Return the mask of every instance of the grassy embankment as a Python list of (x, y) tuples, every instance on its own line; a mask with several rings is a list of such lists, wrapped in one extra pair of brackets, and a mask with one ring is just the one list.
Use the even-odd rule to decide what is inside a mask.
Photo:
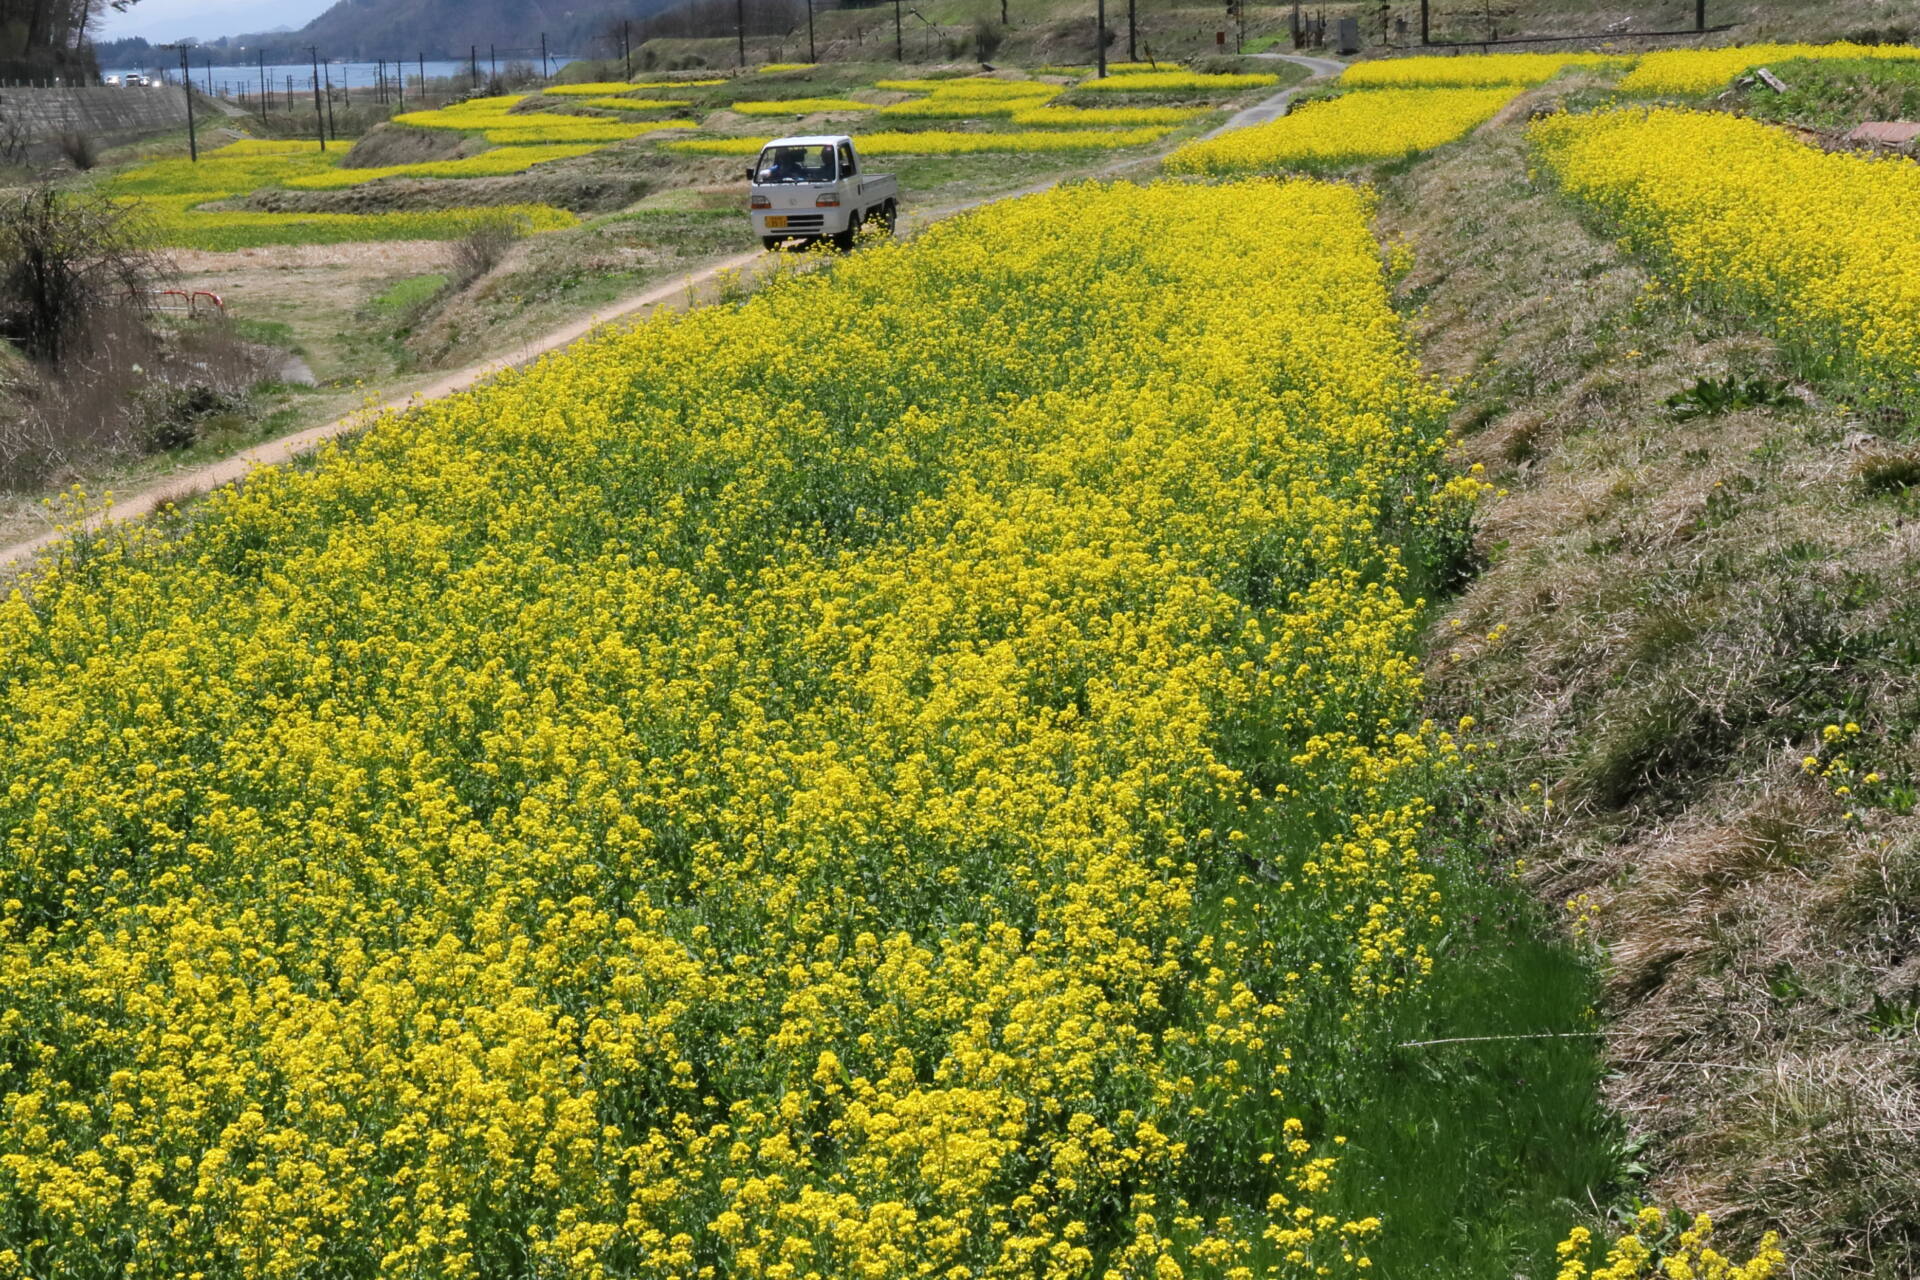
[[(1593, 948), (1604, 978), (1611, 1102), (1631, 1126), (1655, 1196), (1715, 1211), (1736, 1241), (1784, 1227), (1801, 1276), (1902, 1276), (1920, 1266), (1920, 1116), (1911, 1085), (1920, 1062), (1920, 829), (1913, 818), (1920, 652), (1914, 646), (1914, 405), (1873, 391), (1831, 354), (1781, 345), (1765, 312), (1660, 288), (1657, 262), (1623, 253), (1607, 223), (1556, 190), (1518, 128), (1485, 132), (1448, 154), (1386, 177), (1384, 228), (1415, 243), (1421, 263), (1405, 284), (1435, 370), (1463, 380), (1457, 422), (1464, 452), (1504, 488), (1480, 530), (1484, 567), (1434, 628), (1431, 670), (1441, 713), (1476, 716), (1500, 746), (1484, 763), (1493, 797), (1484, 814), (1503, 850)], [(1902, 105), (1910, 69), (1789, 63), (1790, 97), (1751, 94), (1745, 105), (1786, 121), (1830, 129), (1849, 123), (1849, 102)]]

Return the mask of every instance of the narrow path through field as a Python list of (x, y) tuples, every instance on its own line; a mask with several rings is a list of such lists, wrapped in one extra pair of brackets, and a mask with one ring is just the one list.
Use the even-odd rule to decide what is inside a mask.
[[(383, 414), (459, 393), (501, 372), (521, 366), (570, 345), (603, 326), (687, 297), (724, 273), (750, 271), (779, 261), (758, 248), (714, 263), (695, 272), (651, 288), (545, 334), (504, 355), (454, 371), (407, 394), (382, 400), (330, 422), (256, 445), (218, 462), (170, 476), (134, 493), (115, 496), (112, 510), (91, 513), (67, 529), (56, 529), (0, 550), (0, 572), (21, 566), (71, 531), (97, 529), (108, 522), (140, 519), (175, 501), (240, 481), (256, 468), (286, 463), (332, 439), (365, 427)], [(1235, 115), (1208, 136), (1232, 129), (1265, 122), (1284, 114), (1292, 98), (1306, 85), (1344, 70), (1345, 64), (1328, 59), (1282, 54), (1253, 55), (1307, 66), (1313, 76)], [(1055, 178), (1006, 194), (972, 200), (907, 217), (908, 228), (919, 227), (985, 204), (1045, 191), (1067, 179)], [(1100, 177), (1139, 162), (1131, 159), (1090, 176)]]
[(1315, 81), (1341, 75), (1348, 64), (1331, 59), (1292, 54), (1260, 53), (1250, 57), (1289, 62), (1306, 67), (1312, 73), (1309, 80), (1289, 87), (1234, 115), (1206, 136), (1212, 137), (1224, 132), (1270, 122), (1286, 114), (1294, 98)]

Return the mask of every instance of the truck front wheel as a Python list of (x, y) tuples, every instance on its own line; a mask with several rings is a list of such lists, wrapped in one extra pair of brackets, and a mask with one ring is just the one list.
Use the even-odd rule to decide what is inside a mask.
[(862, 216), (857, 211), (849, 216), (846, 228), (842, 231), (834, 234), (832, 238), (834, 245), (842, 251), (851, 251), (854, 246), (858, 230), (862, 222)]
[(780, 238), (772, 236), (762, 236), (761, 239), (764, 249), (768, 251), (773, 251), (777, 249), (780, 243)]
[(897, 209), (895, 203), (889, 199), (882, 207), (869, 215), (871, 221), (878, 224), (886, 235), (891, 236), (895, 233), (897, 218)]

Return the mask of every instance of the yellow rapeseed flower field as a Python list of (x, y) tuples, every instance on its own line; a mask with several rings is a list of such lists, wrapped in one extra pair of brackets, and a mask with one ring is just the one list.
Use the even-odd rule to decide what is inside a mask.
[(323, 154), (315, 142), (243, 140), (204, 153), (197, 164), (187, 159), (165, 159), (135, 166), (106, 178), (101, 187), (108, 195), (139, 207), (158, 245), (225, 250), (284, 244), (456, 238), (480, 223), (505, 218), (532, 232), (575, 226), (577, 219), (567, 211), (544, 204), (372, 214), (271, 212), (206, 208), (263, 188), (352, 186), (384, 176), (469, 177), (520, 171), (534, 163), (580, 153), (562, 148), (501, 149), (461, 160), (381, 169), (338, 169), (344, 151), (337, 147)]
[(1572, 68), (1627, 68), (1635, 59), (1597, 54), (1571, 53), (1507, 53), (1486, 55), (1418, 56), (1372, 60), (1351, 65), (1340, 77), (1340, 84), (1349, 88), (1480, 87), (1541, 84)]
[(461, 159), (365, 168), (328, 168), (315, 173), (282, 178), (283, 185), (295, 189), (330, 189), (350, 187), (388, 178), (426, 178), (449, 179), (509, 175), (523, 172), (537, 165), (589, 154), (600, 148), (595, 145), (497, 147)]
[(1011, 81), (987, 78), (970, 77), (943, 81), (878, 81), (875, 87), (898, 90), (916, 87), (926, 95), (889, 105), (881, 109), (881, 115), (941, 118), (961, 118), (1004, 115), (1040, 106), (1064, 91), (1065, 86), (1032, 81)]
[(1381, 1220), (1326, 1212), (1335, 1146), (1288, 1111), (1290, 1071), (1335, 1062), (1422, 977), (1445, 915), (1418, 852), (1452, 741), (1419, 721), (1418, 619), (1402, 552), (1455, 536), (1473, 484), (1441, 478), (1447, 402), (1415, 366), (1390, 305), (1365, 193), (1328, 184), (1081, 186), (988, 208), (726, 305), (609, 334), (210, 498), (176, 523), (85, 536), (28, 573), (0, 609), (0, 1277), (576, 1276), (891, 1280), (895, 1277), (1360, 1277)]
[(1836, 376), (1862, 375), (1876, 393), (1910, 399), (1920, 367), (1920, 204), (1920, 171), (1908, 162), (1825, 153), (1772, 126), (1720, 113), (1628, 109), (1594, 115), (1549, 117), (1532, 126), (1531, 137), (1543, 161), (1565, 190), (1594, 207), (1636, 247), (1655, 256), (1677, 288), (1721, 299), (1770, 323), (1784, 344)]
[(1604, 1256), (1596, 1261), (1592, 1255), (1601, 1247), (1587, 1227), (1576, 1227), (1558, 1247), (1560, 1264), (1555, 1280), (1770, 1280), (1787, 1262), (1775, 1233), (1764, 1235), (1753, 1257), (1743, 1264), (1713, 1248), (1713, 1224), (1707, 1215), (1696, 1215), (1690, 1220), (1672, 1220), (1664, 1210), (1650, 1205), (1638, 1210), (1631, 1229), (1604, 1244)]
[(1228, 174), (1326, 166), (1395, 159), (1456, 140), (1498, 113), (1522, 91), (1516, 86), (1486, 89), (1381, 89), (1351, 93), (1302, 107), (1274, 121), (1191, 142), (1172, 152), (1163, 163), (1169, 172)]
[(871, 111), (879, 110), (879, 105), (846, 98), (817, 97), (811, 98), (732, 103), (730, 109), (738, 113), (752, 115), (800, 115), (823, 112)]
[[(392, 123), (418, 128), (437, 128), (475, 131), (494, 126), (506, 120), (524, 120), (526, 116), (512, 114), (513, 109), (531, 95), (509, 94), (475, 98), (444, 107), (399, 113), (392, 117)], [(606, 91), (596, 85), (596, 93)]]
[(1075, 87), (1083, 91), (1122, 92), (1233, 91), (1269, 86), (1279, 83), (1276, 75), (1261, 73), (1199, 73), (1183, 71), (1143, 71), (1110, 76), (1104, 79), (1089, 79)]
[(562, 96), (587, 96), (616, 95), (632, 91), (636, 86), (628, 82), (594, 82), (551, 86), (542, 90), (543, 95)]
[(936, 94), (975, 98), (983, 98), (1003, 95), (1017, 97), (1043, 93), (1050, 95), (1063, 91), (1065, 86), (1025, 80), (1013, 80), (982, 76), (945, 78), (881, 79), (874, 82), (874, 87), (880, 90)]
[(621, 97), (600, 97), (578, 100), (577, 105), (601, 109), (631, 112), (662, 111), (684, 108), (693, 105), (691, 99), (683, 99), (625, 96)]
[[(932, 155), (1094, 150), (1144, 145), (1157, 141), (1170, 131), (1168, 126), (1143, 126), (1127, 129), (1038, 130), (986, 132), (936, 130), (914, 131), (882, 131), (855, 135), (863, 155)], [(769, 139), (748, 137), (684, 139), (661, 144), (668, 150), (707, 155), (756, 155)]]
[(1138, 107), (1082, 108), (1055, 106), (1022, 107), (1009, 115), (1009, 123), (1018, 126), (1057, 126), (1078, 128), (1110, 126), (1175, 125), (1206, 115), (1210, 107)]
[(1920, 48), (1904, 45), (1860, 45), (1846, 41), (1820, 45), (1796, 44), (1761, 44), (1712, 49), (1659, 50), (1643, 55), (1633, 70), (1620, 83), (1619, 92), (1645, 94), (1703, 94), (1722, 89), (1738, 75), (1768, 63), (1797, 59), (1869, 58), (1920, 59)]

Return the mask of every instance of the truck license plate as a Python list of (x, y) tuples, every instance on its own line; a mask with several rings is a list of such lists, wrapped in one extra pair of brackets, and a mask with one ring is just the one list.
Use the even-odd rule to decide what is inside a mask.
[(779, 215), (770, 215), (765, 218), (765, 226), (770, 229), (782, 229), (786, 228), (788, 224), (788, 220), (787, 216)]

